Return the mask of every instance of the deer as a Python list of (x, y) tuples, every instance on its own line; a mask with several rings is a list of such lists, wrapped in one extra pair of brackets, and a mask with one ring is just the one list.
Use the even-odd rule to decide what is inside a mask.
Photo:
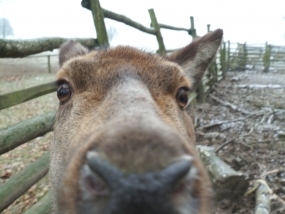
[(56, 115), (53, 133), (54, 138), (50, 146), (50, 178), (52, 209), (52, 213), (69, 214), (200, 214), (212, 213), (213, 205), (213, 192), (210, 179), (195, 147), (196, 142), (194, 125), (186, 110), (190, 94), (194, 92), (209, 64), (215, 55), (220, 45), (224, 33), (220, 28), (194, 41), (183, 48), (164, 56), (159, 55), (128, 46), (119, 46), (94, 50), (89, 50), (80, 44), (72, 41), (64, 43), (60, 49), (59, 59), (61, 67), (56, 75), (57, 93), (59, 105)]

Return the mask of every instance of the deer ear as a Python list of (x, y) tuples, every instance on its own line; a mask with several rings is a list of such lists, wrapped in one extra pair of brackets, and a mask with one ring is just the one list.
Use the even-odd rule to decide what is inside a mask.
[(192, 91), (196, 88), (204, 73), (211, 61), (214, 57), (221, 42), (223, 34), (223, 31), (220, 29), (218, 29), (194, 41), (187, 46), (173, 53), (166, 58), (169, 60), (178, 63), (184, 70), (187, 75), (193, 82)]
[(61, 68), (63, 64), (70, 59), (74, 57), (86, 54), (90, 51), (84, 46), (79, 43), (72, 40), (69, 40), (65, 42), (60, 46), (59, 60), (59, 64)]

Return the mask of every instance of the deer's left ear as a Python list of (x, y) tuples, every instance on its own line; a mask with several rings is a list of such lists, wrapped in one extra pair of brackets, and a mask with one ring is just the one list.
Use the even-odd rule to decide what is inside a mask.
[(74, 57), (86, 54), (90, 51), (84, 46), (79, 43), (72, 40), (69, 40), (65, 42), (60, 46), (59, 59), (59, 63), (61, 68), (63, 64), (70, 59)]
[(218, 29), (194, 41), (187, 46), (177, 51), (166, 57), (169, 60), (178, 63), (184, 70), (189, 78), (192, 79), (193, 84), (192, 87), (192, 91), (196, 88), (204, 73), (211, 61), (214, 57), (221, 42), (223, 34), (223, 31), (220, 29)]

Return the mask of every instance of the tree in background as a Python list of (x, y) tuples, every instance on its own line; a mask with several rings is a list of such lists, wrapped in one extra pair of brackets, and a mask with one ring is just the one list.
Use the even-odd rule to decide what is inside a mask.
[(0, 18), (0, 35), (2, 35), (2, 38), (5, 39), (7, 35), (8, 36), (13, 36), (14, 34), (13, 29), (10, 24), (9, 20), (5, 18)]
[(115, 27), (111, 26), (110, 26), (107, 31), (108, 37), (109, 42), (111, 42), (115, 36), (117, 36), (118, 33)]

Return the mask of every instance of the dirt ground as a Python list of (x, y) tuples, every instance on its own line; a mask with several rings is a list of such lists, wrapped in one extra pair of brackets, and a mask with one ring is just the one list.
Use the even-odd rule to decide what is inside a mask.
[[(261, 179), (264, 180), (272, 191), (271, 198), (271, 214), (278, 214), (285, 213), (285, 73), (264, 73), (252, 71), (245, 72), (230, 72), (226, 79), (216, 84), (206, 102), (193, 108), (197, 134), (197, 143), (203, 145), (212, 146), (217, 149), (226, 144), (228, 144), (218, 152), (218, 156), (236, 170), (244, 173), (250, 181), (250, 190), (254, 185), (254, 181)], [(255, 191), (253, 193), (231, 201), (227, 199), (217, 202), (217, 207), (216, 214), (223, 213), (254, 213), (255, 201)], [(233, 108), (228, 106), (226, 102), (232, 103)], [(237, 106), (237, 110), (233, 109)]]
[[(206, 102), (191, 108), (190, 112), (194, 119), (196, 127), (198, 144), (211, 146), (216, 149), (227, 143), (217, 154), (234, 169), (244, 173), (250, 181), (250, 188), (254, 187), (254, 181), (260, 179), (264, 180), (272, 191), (271, 198), (271, 213), (276, 214), (285, 213), (285, 108), (285, 73), (264, 73), (252, 71), (244, 72), (229, 72), (226, 79), (216, 84)], [(0, 95), (13, 91), (52, 81), (58, 67), (56, 57), (52, 58), (52, 73), (47, 73), (47, 58), (0, 59)], [(40, 137), (5, 154), (0, 157), (0, 184), (4, 182), (48, 150), (48, 143), (52, 137), (51, 133), (43, 137)], [(55, 94), (53, 93), (4, 110), (0, 110), (0, 129), (34, 116), (56, 109), (57, 101)], [(16, 214), (21, 213), (41, 198), (48, 190), (46, 177), (44, 178), (24, 195), (18, 199), (7, 209), (2, 213), (9, 214)], [(254, 213), (255, 199), (255, 192), (232, 201), (226, 199), (216, 202), (216, 214), (241, 213), (247, 214)]]

